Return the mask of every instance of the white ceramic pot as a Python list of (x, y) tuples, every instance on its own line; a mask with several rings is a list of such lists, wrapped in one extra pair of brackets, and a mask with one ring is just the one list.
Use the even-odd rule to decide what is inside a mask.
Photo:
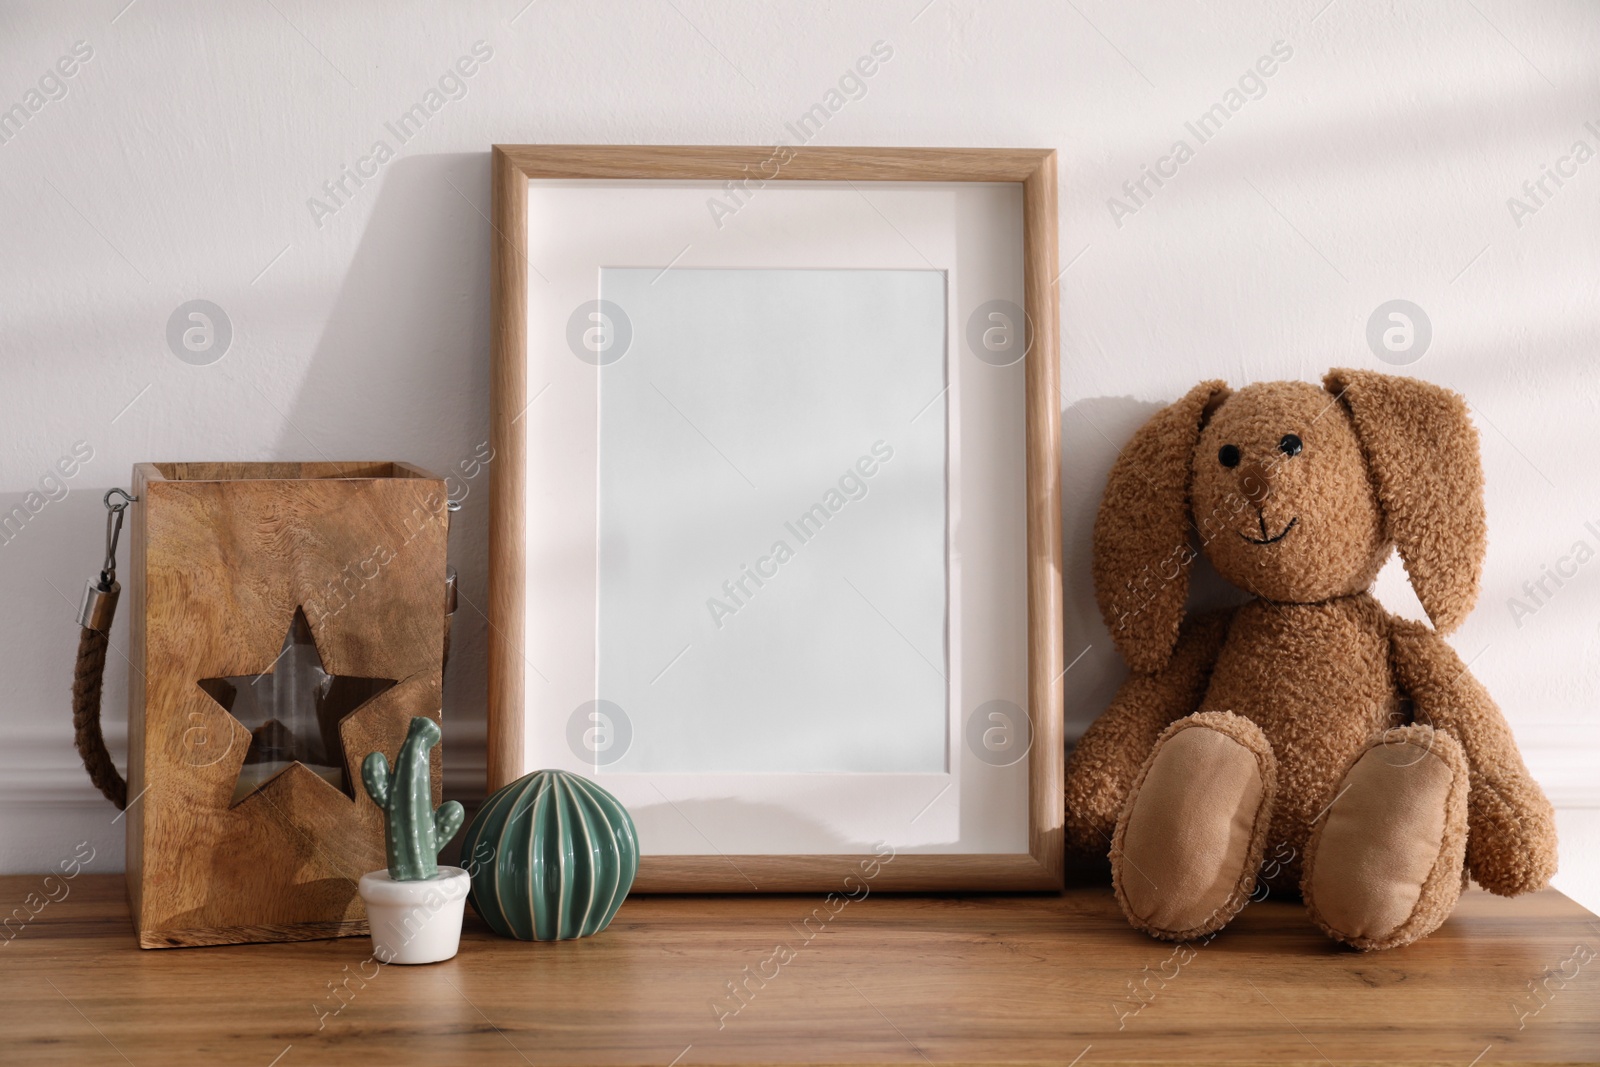
[(423, 964), (451, 959), (457, 954), (470, 877), (464, 869), (443, 865), (433, 878), (414, 881), (394, 881), (386, 869), (369, 872), (359, 880), (359, 894), (365, 902), (375, 957), (380, 963)]

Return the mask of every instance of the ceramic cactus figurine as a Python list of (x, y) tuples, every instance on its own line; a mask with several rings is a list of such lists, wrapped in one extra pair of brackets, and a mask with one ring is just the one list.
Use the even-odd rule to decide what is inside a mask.
[(434, 810), (431, 803), (429, 750), (442, 739), (440, 727), (428, 717), (413, 717), (392, 775), (383, 752), (371, 752), (362, 763), (362, 776), (367, 792), (385, 814), (387, 863), (390, 876), (396, 883), (434, 878), (438, 874), (437, 855), (441, 848), (451, 840), (463, 824), (464, 810), (459, 802), (447, 801)]

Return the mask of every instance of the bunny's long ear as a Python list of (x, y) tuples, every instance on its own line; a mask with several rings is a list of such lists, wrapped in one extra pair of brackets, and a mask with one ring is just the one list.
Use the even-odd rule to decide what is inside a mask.
[(1166, 665), (1178, 636), (1195, 551), (1190, 547), (1189, 481), (1198, 437), (1209, 414), (1229, 393), (1224, 381), (1206, 381), (1194, 387), (1180, 400), (1158, 412), (1135, 434), (1112, 467), (1094, 528), (1093, 574), (1099, 608), (1119, 650), (1133, 671), (1149, 673)]
[(1418, 598), (1438, 631), (1447, 633), (1461, 623), (1476, 601), (1486, 544), (1483, 481), (1478, 439), (1463, 398), (1448, 389), (1415, 379), (1368, 371), (1334, 369), (1324, 379), (1325, 388), (1336, 395), (1349, 412), (1375, 484), (1388, 535), (1396, 546)]

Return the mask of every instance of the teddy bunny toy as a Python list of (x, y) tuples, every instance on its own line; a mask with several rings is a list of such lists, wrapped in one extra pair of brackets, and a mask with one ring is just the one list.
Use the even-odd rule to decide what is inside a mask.
[[(1486, 537), (1477, 438), (1462, 397), (1427, 382), (1372, 372), (1335, 369), (1320, 388), (1304, 382), (1259, 383), (1231, 392), (1221, 381), (1204, 382), (1144, 424), (1113, 465), (1094, 529), (1093, 573), (1099, 609), (1131, 672), (1107, 711), (1088, 728), (1066, 767), (1066, 820), (1069, 843), (1078, 850), (1110, 854), (1115, 896), (1132, 925), (1162, 939), (1187, 940), (1214, 932), (1232, 920), (1259, 884), (1299, 892), (1313, 921), (1335, 939), (1365, 950), (1403, 946), (1432, 932), (1449, 916), (1469, 876), (1494, 893), (1511, 896), (1541, 888), (1556, 868), (1552, 807), (1525, 768), (1499, 709), (1440, 635), (1458, 626), (1475, 601)], [(1235, 608), (1185, 616), (1188, 573), (1198, 551), (1252, 599)], [(1394, 548), (1434, 628), (1389, 615), (1368, 590)]]

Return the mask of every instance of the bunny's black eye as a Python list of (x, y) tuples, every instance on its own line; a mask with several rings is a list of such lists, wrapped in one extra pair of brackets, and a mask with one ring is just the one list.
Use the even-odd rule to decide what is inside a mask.
[(1219, 448), (1218, 460), (1224, 467), (1233, 468), (1238, 466), (1241, 460), (1241, 453), (1238, 447), (1230, 443)]
[(1300, 437), (1291, 433), (1283, 436), (1279, 444), (1279, 450), (1289, 457), (1295, 456), (1302, 451), (1303, 443)]

